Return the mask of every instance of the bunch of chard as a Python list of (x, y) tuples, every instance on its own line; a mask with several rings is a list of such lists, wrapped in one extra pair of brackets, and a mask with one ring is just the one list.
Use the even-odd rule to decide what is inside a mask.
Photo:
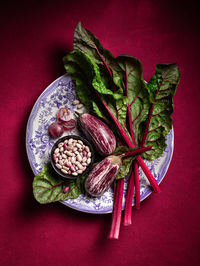
[(80, 101), (95, 115), (106, 120), (115, 132), (120, 140), (130, 148), (152, 146), (152, 149), (139, 156), (134, 160), (129, 159), (123, 162), (122, 169), (116, 176), (116, 184), (114, 194), (114, 202), (112, 220), (109, 236), (110, 239), (118, 239), (121, 221), (122, 203), (123, 195), (124, 177), (128, 174), (129, 180), (125, 206), (124, 225), (131, 224), (132, 201), (135, 186), (136, 208), (140, 208), (140, 192), (138, 166), (140, 166), (148, 179), (152, 187), (155, 192), (160, 192), (160, 188), (143, 160), (153, 160), (161, 156), (166, 147), (166, 136), (172, 128), (173, 97), (176, 91), (179, 80), (180, 74), (176, 63), (170, 64), (161, 64), (157, 65), (155, 74), (148, 83), (144, 83), (142, 66), (141, 62), (137, 59), (129, 55), (121, 55), (115, 58), (110, 51), (106, 50), (92, 33), (84, 28), (78, 23), (74, 33), (74, 50), (63, 58), (64, 66), (67, 72), (75, 82), (76, 86), (76, 93)]

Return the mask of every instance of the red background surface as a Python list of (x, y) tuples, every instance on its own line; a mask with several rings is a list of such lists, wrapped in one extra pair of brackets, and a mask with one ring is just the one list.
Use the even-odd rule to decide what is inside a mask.
[[(200, 176), (199, 157), (199, 76), (200, 48), (198, 22), (199, 14), (198, 7), (194, 1), (156, 1), (150, 0), (118, 1), (46, 1), (8, 1), (0, 6), (0, 16), (1, 37), (0, 46), (0, 90), (1, 94), (0, 115), (1, 126), (0, 133), (1, 142), (0, 211), (0, 265), (7, 265), (162, 265), (199, 265), (199, 226), (200, 222), (199, 207)], [(132, 226), (121, 228), (120, 239), (116, 241), (106, 240), (112, 215), (91, 215), (72, 210), (59, 203), (42, 205), (36, 202), (32, 194), (32, 184), (33, 176), (27, 159), (25, 147), (25, 131), (27, 120), (34, 102), (48, 84), (65, 72), (61, 60), (64, 53), (72, 50), (73, 32), (78, 21), (82, 21), (83, 26), (95, 33), (105, 47), (112, 51), (116, 56), (122, 53), (131, 54), (142, 61), (146, 81), (154, 74), (155, 64), (177, 62), (181, 72), (181, 79), (175, 99), (174, 125), (175, 135), (175, 148), (172, 163), (161, 185), (162, 193), (158, 195), (154, 193), (143, 202), (139, 211), (134, 210)]]

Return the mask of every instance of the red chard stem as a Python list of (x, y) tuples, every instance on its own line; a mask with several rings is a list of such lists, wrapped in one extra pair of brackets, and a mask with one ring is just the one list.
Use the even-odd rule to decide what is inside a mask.
[[(138, 163), (141, 167), (147, 177), (155, 192), (161, 192), (161, 191), (158, 185), (150, 171), (140, 156), (139, 155), (136, 159)], [(134, 148), (134, 146), (133, 144), (128, 137), (123, 129), (120, 124), (111, 112), (100, 96), (99, 96), (102, 103), (109, 114), (111, 118), (112, 118), (116, 126), (120, 132), (124, 140), (127, 144), (129, 148)]]
[(154, 105), (155, 104), (152, 104), (148, 118), (147, 122), (143, 136), (142, 140), (140, 144), (140, 145), (142, 148), (145, 144), (148, 133), (149, 127), (151, 121)]
[(132, 126), (131, 117), (130, 105), (128, 105), (128, 110), (127, 108), (128, 115), (129, 127), (132, 140), (134, 146), (135, 146), (135, 142), (134, 137)]
[(138, 156), (136, 159), (138, 163), (141, 167), (147, 178), (155, 192), (160, 193), (161, 191), (161, 190), (158, 185), (155, 179), (146, 165), (141, 157), (142, 156)]
[(140, 209), (140, 189), (139, 176), (138, 165), (136, 161), (134, 161), (133, 166), (134, 175), (135, 183), (135, 205), (136, 209)]
[(100, 99), (103, 105), (109, 114), (115, 124), (115, 125), (121, 134), (122, 137), (126, 143), (130, 148), (134, 148), (134, 146), (126, 134), (122, 127), (118, 121), (112, 113), (108, 107), (102, 99), (100, 95), (98, 94), (99, 95), (99, 99)]
[(142, 140), (140, 144), (140, 146), (144, 146), (146, 141), (147, 136), (149, 131), (149, 128), (152, 116), (153, 116), (153, 111), (156, 99), (157, 96), (161, 88), (163, 81), (164, 80), (162, 80), (158, 88), (154, 97), (154, 100), (150, 109), (150, 110), (147, 122), (143, 136)]
[(152, 149), (152, 146), (147, 146), (149, 147), (144, 147), (136, 149), (130, 152), (128, 152), (124, 154), (123, 155), (122, 159), (128, 158), (129, 157), (138, 155), (144, 152), (148, 151)]
[(110, 230), (109, 234), (108, 239), (118, 239), (119, 237), (120, 228), (121, 222), (122, 208), (123, 196), (124, 178), (122, 178), (117, 181), (114, 194), (114, 201), (112, 217), (112, 221)]
[(123, 225), (126, 226), (131, 225), (132, 223), (132, 203), (134, 191), (134, 174), (132, 170), (132, 168), (130, 173), (128, 187), (126, 197), (125, 207), (124, 220)]
[(111, 78), (112, 80), (113, 77), (112, 73), (105, 60), (101, 54), (100, 53), (97, 47), (96, 48), (95, 46), (97, 53), (103, 62), (105, 66), (108, 71)]

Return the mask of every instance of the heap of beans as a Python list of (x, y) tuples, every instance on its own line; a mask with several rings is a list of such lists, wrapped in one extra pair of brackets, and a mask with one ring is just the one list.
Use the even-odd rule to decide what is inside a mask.
[(55, 165), (62, 173), (70, 175), (76, 176), (83, 173), (91, 162), (91, 152), (89, 146), (85, 145), (81, 140), (70, 138), (70, 139), (63, 140), (65, 141), (59, 143), (57, 147), (55, 149), (53, 155), (53, 159), (55, 163)]

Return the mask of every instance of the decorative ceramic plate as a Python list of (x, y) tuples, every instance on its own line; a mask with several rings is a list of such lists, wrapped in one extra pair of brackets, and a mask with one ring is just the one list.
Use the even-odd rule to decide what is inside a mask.
[[(43, 165), (49, 161), (50, 152), (55, 140), (51, 139), (48, 134), (48, 126), (55, 121), (58, 109), (62, 107), (68, 107), (73, 113), (76, 107), (71, 104), (76, 98), (73, 82), (68, 75), (63, 75), (57, 79), (46, 88), (37, 100), (32, 110), (27, 124), (26, 141), (26, 146), (28, 158), (32, 169), (35, 175), (39, 173), (43, 167)], [(112, 212), (113, 204), (113, 189), (111, 188), (101, 196), (94, 198), (89, 198), (81, 194), (77, 199), (71, 199), (61, 202), (65, 205), (79, 211), (98, 214), (107, 213)], [(172, 157), (173, 151), (174, 137), (173, 128), (167, 136), (167, 147), (162, 156), (151, 162), (145, 161), (148, 167), (155, 178), (158, 184), (163, 180), (168, 168)], [(153, 192), (152, 191), (148, 181), (143, 173), (141, 169), (139, 169), (140, 185), (140, 195), (142, 201)], [(127, 185), (127, 179), (125, 182), (123, 200), (123, 209), (125, 204), (125, 197)], [(75, 129), (64, 134), (64, 135), (79, 134), (79, 132)], [(134, 198), (133, 200), (133, 206), (134, 204)]]

